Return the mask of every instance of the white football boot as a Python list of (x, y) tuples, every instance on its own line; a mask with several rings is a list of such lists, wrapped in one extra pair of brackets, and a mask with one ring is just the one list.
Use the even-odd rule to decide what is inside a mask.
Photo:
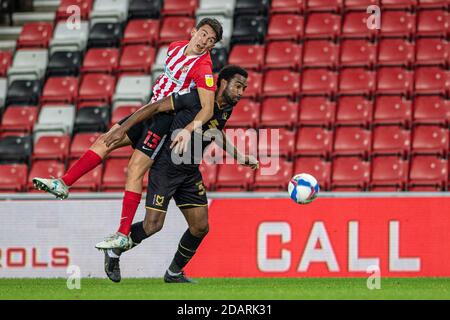
[(42, 190), (46, 192), (50, 193), (56, 196), (56, 198), (61, 200), (66, 199), (68, 198), (69, 194), (69, 189), (65, 184), (62, 179), (48, 179), (35, 177), (32, 181), (35, 189)]
[(125, 251), (131, 248), (133, 243), (130, 237), (122, 234), (123, 233), (115, 232), (117, 233), (113, 234), (104, 240), (96, 244), (95, 247), (98, 249), (121, 249)]

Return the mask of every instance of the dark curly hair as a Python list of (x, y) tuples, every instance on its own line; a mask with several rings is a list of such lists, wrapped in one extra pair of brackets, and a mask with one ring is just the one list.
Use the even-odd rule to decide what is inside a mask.
[(227, 65), (220, 70), (217, 82), (219, 86), (222, 79), (223, 79), (227, 81), (228, 82), (237, 74), (241, 75), (245, 78), (248, 78), (248, 74), (246, 70), (239, 66), (235, 65)]

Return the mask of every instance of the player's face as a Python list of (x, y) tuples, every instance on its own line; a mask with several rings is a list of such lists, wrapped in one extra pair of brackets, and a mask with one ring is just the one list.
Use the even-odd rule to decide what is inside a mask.
[(236, 74), (228, 83), (226, 89), (225, 89), (223, 94), (228, 103), (232, 105), (236, 105), (238, 103), (247, 87), (247, 79), (241, 75), (240, 74)]
[(208, 25), (204, 25), (198, 29), (194, 29), (191, 33), (192, 37), (190, 41), (191, 48), (194, 54), (198, 55), (202, 54), (207, 51), (210, 51), (214, 46), (216, 42), (216, 35), (213, 29)]

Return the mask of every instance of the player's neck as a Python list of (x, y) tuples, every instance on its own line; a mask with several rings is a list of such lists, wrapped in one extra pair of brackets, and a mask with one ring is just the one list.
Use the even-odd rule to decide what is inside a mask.
[(198, 54), (194, 53), (192, 49), (191, 50), (189, 43), (184, 50), (184, 54), (186, 57), (195, 56), (200, 56), (204, 54), (204, 51), (202, 54)]

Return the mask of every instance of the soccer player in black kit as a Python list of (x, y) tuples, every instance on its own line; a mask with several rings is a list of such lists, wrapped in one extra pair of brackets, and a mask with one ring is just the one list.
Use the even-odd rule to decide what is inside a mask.
[[(148, 190), (146, 200), (146, 215), (144, 221), (134, 223), (131, 228), (130, 241), (130, 249), (144, 240), (162, 229), (170, 199), (173, 198), (185, 217), (189, 227), (183, 235), (179, 243), (178, 249), (171, 263), (164, 276), (164, 281), (170, 283), (185, 283), (193, 282), (184, 275), (183, 269), (193, 256), (209, 229), (208, 220), (208, 205), (206, 193), (199, 168), (203, 151), (209, 144), (213, 140), (242, 164), (257, 170), (259, 163), (255, 158), (249, 155), (242, 155), (226, 138), (223, 129), (232, 112), (233, 108), (240, 99), (247, 85), (247, 71), (237, 66), (225, 66), (219, 74), (213, 117), (204, 125), (195, 131), (193, 135), (186, 135), (186, 139), (190, 139), (190, 143), (185, 143), (182, 149), (177, 148), (176, 141), (165, 141), (159, 154), (150, 172)], [(177, 131), (181, 130), (194, 119), (201, 108), (198, 92), (194, 89), (176, 93), (154, 104), (143, 107), (134, 114), (115, 131), (111, 131), (105, 139), (106, 145), (117, 143), (130, 128), (137, 123), (154, 115), (159, 112), (176, 111), (168, 136), (174, 137)], [(112, 281), (119, 282), (120, 278), (119, 256), (127, 249), (115, 248), (105, 251), (105, 272)], [(191, 147), (191, 153), (187, 152), (187, 146)], [(184, 156), (179, 156), (180, 152), (184, 152)]]

